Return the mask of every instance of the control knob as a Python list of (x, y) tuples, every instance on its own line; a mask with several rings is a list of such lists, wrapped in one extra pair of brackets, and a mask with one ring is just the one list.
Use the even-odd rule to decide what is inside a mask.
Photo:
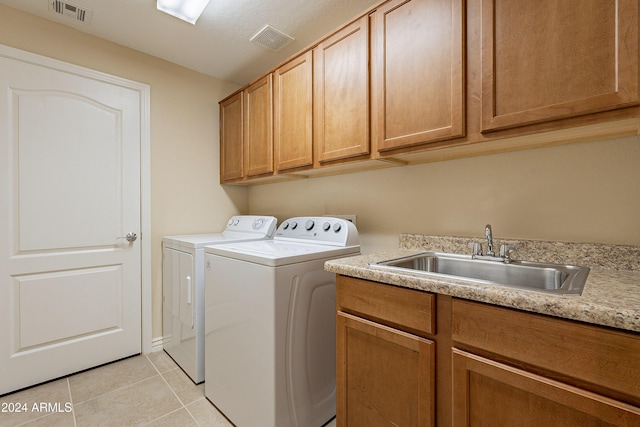
[(331, 226), (329, 222), (325, 222), (323, 225), (323, 229), (325, 232), (330, 230)]
[(342, 227), (340, 223), (335, 223), (333, 226), (333, 230), (334, 232), (338, 232), (340, 231)]
[(305, 224), (305, 228), (307, 231), (311, 230), (314, 226), (315, 224), (313, 220), (307, 220)]

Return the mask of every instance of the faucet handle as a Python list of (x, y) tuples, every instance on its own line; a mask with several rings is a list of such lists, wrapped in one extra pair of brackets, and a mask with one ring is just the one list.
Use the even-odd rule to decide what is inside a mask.
[(500, 257), (504, 258), (505, 262), (508, 263), (511, 261), (511, 255), (516, 249), (515, 247), (511, 245), (501, 244), (500, 247), (499, 254), (500, 252)]
[(482, 246), (480, 243), (476, 242), (471, 242), (467, 244), (469, 245), (468, 246), (472, 251), (472, 255), (475, 256), (482, 256)]

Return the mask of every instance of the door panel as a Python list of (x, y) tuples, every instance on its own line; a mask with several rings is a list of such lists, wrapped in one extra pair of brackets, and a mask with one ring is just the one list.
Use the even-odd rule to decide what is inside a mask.
[(1, 394), (141, 352), (141, 245), (139, 240), (130, 242), (122, 238), (129, 232), (140, 233), (140, 199), (141, 93), (123, 80), (78, 68), (74, 72), (56, 68), (54, 60), (42, 65), (5, 56), (0, 52), (0, 170), (0, 296), (0, 393)]
[(111, 246), (122, 227), (119, 208), (123, 193), (121, 170), (122, 159), (121, 144), (121, 130), (122, 112), (98, 104), (90, 99), (76, 96), (67, 92), (13, 90), (12, 102), (17, 119), (14, 138), (14, 206), (18, 208), (15, 234), (18, 239), (18, 252), (38, 250), (61, 250), (94, 246)]
[[(67, 272), (50, 272), (21, 276), (15, 278), (14, 293), (13, 307), (19, 315), (14, 325), (15, 335), (19, 340), (15, 347), (19, 352), (37, 346), (41, 346), (62, 340), (67, 340), (97, 331), (115, 330), (122, 327), (122, 315), (119, 301), (122, 294), (121, 266), (108, 266), (75, 270), (71, 275)], [(61, 299), (60, 295), (73, 295), (76, 297)], [(76, 301), (82, 301), (81, 305)], [(82, 323), (77, 321), (83, 319)]]

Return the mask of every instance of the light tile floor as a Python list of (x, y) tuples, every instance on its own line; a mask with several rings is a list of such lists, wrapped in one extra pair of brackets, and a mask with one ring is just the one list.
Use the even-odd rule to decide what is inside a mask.
[[(232, 426), (204, 396), (204, 384), (195, 385), (165, 352), (158, 352), (150, 354), (133, 357), (8, 395), (0, 398), (0, 427), (112, 427), (148, 426), (153, 427), (184, 427), (197, 426), (228, 427)], [(335, 426), (335, 420), (326, 426)]]

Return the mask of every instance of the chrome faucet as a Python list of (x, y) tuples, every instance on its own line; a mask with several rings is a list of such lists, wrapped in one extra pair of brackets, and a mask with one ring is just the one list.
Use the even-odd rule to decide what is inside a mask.
[(491, 225), (487, 224), (485, 228), (485, 235), (487, 238), (487, 251), (486, 255), (488, 256), (495, 257), (495, 252), (493, 249), (493, 242)]
[(490, 261), (494, 261), (503, 262), (509, 264), (512, 260), (511, 254), (515, 251), (515, 247), (507, 244), (500, 244), (499, 255), (497, 257), (493, 247), (493, 242), (492, 229), (490, 224), (487, 224), (485, 228), (485, 235), (487, 239), (487, 249), (486, 254), (483, 255), (482, 248), (482, 244), (475, 242), (468, 243), (469, 248), (472, 249), (472, 259)]

